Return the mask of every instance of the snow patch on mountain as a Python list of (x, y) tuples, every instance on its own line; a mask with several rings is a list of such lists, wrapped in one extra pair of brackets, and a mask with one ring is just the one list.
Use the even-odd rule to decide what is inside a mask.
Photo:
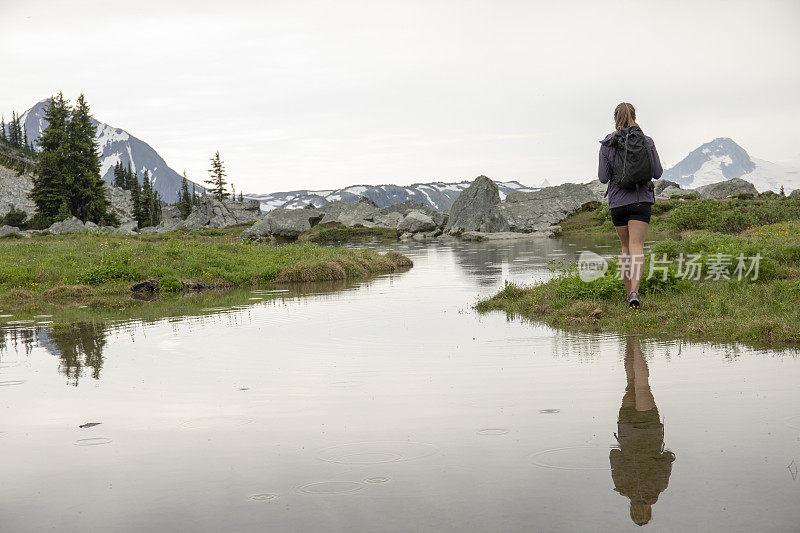
[[(419, 203), (437, 210), (449, 210), (459, 194), (470, 185), (471, 180), (454, 183), (437, 182), (417, 183), (403, 187), (389, 184), (381, 185), (355, 185), (335, 190), (302, 190), (279, 192), (268, 194), (249, 194), (248, 198), (259, 200), (263, 212), (267, 212), (277, 208), (295, 209), (304, 207), (309, 204), (319, 207), (331, 202), (341, 200), (351, 202), (363, 197), (375, 202), (379, 207), (410, 201)], [(532, 191), (538, 189), (525, 186), (516, 181), (496, 182), (503, 200), (509, 192), (524, 191)]]

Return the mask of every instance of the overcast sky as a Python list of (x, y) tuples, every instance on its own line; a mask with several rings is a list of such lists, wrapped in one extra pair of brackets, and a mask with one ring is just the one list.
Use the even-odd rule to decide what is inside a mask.
[(97, 120), (125, 129), (154, 147), (174, 169), (199, 182), (207, 177), (208, 157), (219, 149), (237, 189), (253, 193), (302, 188), (329, 188), (349, 185), (471, 179), (480, 174), (532, 184), (587, 179), (596, 175), (598, 140), (612, 130), (612, 110), (620, 100), (636, 104), (640, 126), (655, 140), (665, 166), (672, 165), (702, 143), (721, 136), (733, 138), (753, 156), (800, 165), (800, 1), (537, 2), (527, 1), (258, 1), (0, 0), (0, 109), (7, 117), (13, 108), (20, 112), (59, 90), (72, 100), (83, 91)]

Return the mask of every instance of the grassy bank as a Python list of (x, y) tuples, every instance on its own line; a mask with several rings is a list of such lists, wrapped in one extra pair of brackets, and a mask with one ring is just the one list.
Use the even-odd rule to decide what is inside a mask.
[[(581, 280), (574, 266), (562, 266), (548, 282), (528, 286), (509, 284), (496, 295), (477, 304), (478, 311), (503, 310), (511, 317), (519, 317), (561, 328), (641, 334), (649, 336), (726, 343), (739, 342), (760, 347), (800, 347), (800, 244), (800, 222), (794, 221), (748, 229), (737, 236), (703, 230), (683, 240), (665, 239), (654, 244), (652, 251), (659, 258), (678, 259), (683, 253), (697, 255), (701, 264), (708, 265), (720, 254), (731, 256), (730, 279), (706, 279), (705, 273), (700, 281), (684, 279), (673, 265), (669, 269), (665, 282), (660, 275), (642, 282), (643, 308), (639, 311), (629, 311), (623, 304), (624, 288), (613, 264), (604, 277), (587, 283)], [(761, 254), (758, 280), (737, 280), (734, 271), (737, 255), (751, 256)], [(649, 260), (644, 271), (646, 277), (649, 267)]]
[[(770, 192), (757, 197), (745, 196), (719, 200), (699, 199), (693, 194), (664, 201), (658, 201), (653, 206), (649, 231), (653, 234), (668, 235), (679, 235), (698, 230), (707, 230), (721, 233), (736, 234), (749, 228), (800, 219), (800, 197), (785, 197)], [(607, 203), (594, 202), (584, 206), (584, 209), (571, 215), (560, 223), (563, 235), (614, 233)]]
[(374, 251), (319, 246), (315, 244), (292, 244), (277, 246), (263, 246), (238, 242), (231, 233), (218, 230), (208, 230), (192, 233), (178, 233), (149, 236), (122, 236), (78, 235), (44, 236), (33, 239), (0, 239), (0, 304), (4, 309), (32, 307), (40, 303), (62, 303), (66, 305), (94, 300), (129, 295), (131, 284), (148, 279), (161, 279), (163, 291), (178, 290), (181, 280), (216, 287), (253, 286), (271, 282), (277, 283), (357, 279), (374, 274), (398, 271), (413, 265), (409, 259), (395, 252), (380, 254)]
[(398, 240), (398, 230), (393, 228), (371, 227), (348, 227), (343, 224), (336, 222), (329, 222), (331, 223), (318, 224), (309, 230), (300, 235), (298, 242), (332, 243), (341, 242), (352, 242), (376, 240), (394, 241)]

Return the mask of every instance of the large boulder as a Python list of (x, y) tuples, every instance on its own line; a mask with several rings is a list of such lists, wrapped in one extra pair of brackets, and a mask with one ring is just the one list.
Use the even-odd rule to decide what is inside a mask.
[(432, 217), (418, 211), (410, 211), (397, 226), (398, 230), (409, 233), (431, 232), (439, 228), (432, 218)]
[(654, 187), (654, 192), (656, 196), (665, 196), (662, 194), (666, 189), (672, 188), (681, 189), (680, 184), (669, 180), (663, 179), (659, 179), (653, 181)]
[(291, 209), (279, 208), (269, 212), (266, 216), (257, 221), (254, 225), (242, 232), (241, 239), (262, 240), (270, 236), (275, 236), (287, 239), (295, 239), (301, 234), (320, 222), (326, 214), (319, 209), (314, 208), (308, 209)]
[(459, 194), (450, 211), (449, 217), (444, 232), (451, 234), (459, 234), (470, 231), (491, 232), (508, 231), (509, 225), (498, 209), (500, 202), (499, 190), (496, 184), (485, 176), (479, 176), (469, 187)]
[(241, 223), (255, 221), (260, 217), (260, 206), (257, 200), (250, 200), (243, 202), (239, 202), (231, 200), (220, 201), (206, 195), (194, 209), (187, 219), (179, 223), (178, 227), (190, 230), (204, 228), (222, 228)]
[(53, 223), (47, 230), (52, 234), (72, 234), (86, 232), (86, 226), (81, 220), (74, 216), (62, 221)]
[(447, 223), (448, 217), (448, 212), (438, 211), (426, 205), (410, 200), (404, 202), (387, 206), (380, 209), (381, 214), (385, 216), (390, 216), (396, 213), (401, 215), (400, 220), (411, 211), (417, 211), (425, 214), (433, 219), (437, 226), (442, 227)]
[(556, 224), (588, 203), (597, 201), (596, 193), (586, 184), (567, 183), (558, 186), (548, 187), (533, 192), (518, 192), (510, 193), (499, 207), (499, 212), (507, 222), (510, 231), (523, 232), (543, 231)]
[(375, 226), (375, 218), (379, 216), (380, 212), (375, 203), (367, 198), (361, 198), (357, 202), (334, 201), (323, 206), (319, 209), (325, 214), (322, 223), (333, 222), (337, 222), (349, 227), (371, 227)]
[(14, 226), (0, 225), (0, 238), (6, 237), (12, 235), (20, 235), (20, 229)]
[(33, 216), (36, 208), (34, 203), (29, 196), (33, 186), (33, 176), (30, 172), (21, 174), (15, 170), (0, 165), (0, 218), (4, 217), (13, 207), (28, 214), (29, 218)]
[(165, 230), (163, 231), (173, 231), (178, 229), (183, 221), (183, 220), (179, 207), (172, 205), (162, 207), (161, 212), (161, 219), (159, 226)]
[(121, 224), (130, 223), (133, 219), (133, 203), (130, 191), (110, 185), (106, 185), (106, 195), (110, 203), (109, 211), (117, 216)]
[(136, 234), (138, 226), (136, 220), (131, 220), (131, 221), (123, 223), (113, 231), (116, 233), (125, 234)]
[(728, 180), (699, 187), (695, 191), (700, 198), (709, 199), (720, 199), (732, 197), (741, 194), (750, 194), (754, 196), (758, 196), (758, 192), (753, 184), (740, 178), (734, 178)]
[(585, 184), (594, 195), (596, 201), (603, 201), (606, 196), (607, 183), (601, 183), (597, 178)]

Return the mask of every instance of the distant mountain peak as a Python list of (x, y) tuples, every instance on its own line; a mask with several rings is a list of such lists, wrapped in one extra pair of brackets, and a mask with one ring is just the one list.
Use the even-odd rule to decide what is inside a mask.
[(697, 187), (725, 180), (741, 177), (753, 171), (756, 166), (747, 152), (732, 139), (725, 137), (719, 137), (698, 147), (677, 164), (664, 172), (662, 178), (678, 183), (685, 187)]

